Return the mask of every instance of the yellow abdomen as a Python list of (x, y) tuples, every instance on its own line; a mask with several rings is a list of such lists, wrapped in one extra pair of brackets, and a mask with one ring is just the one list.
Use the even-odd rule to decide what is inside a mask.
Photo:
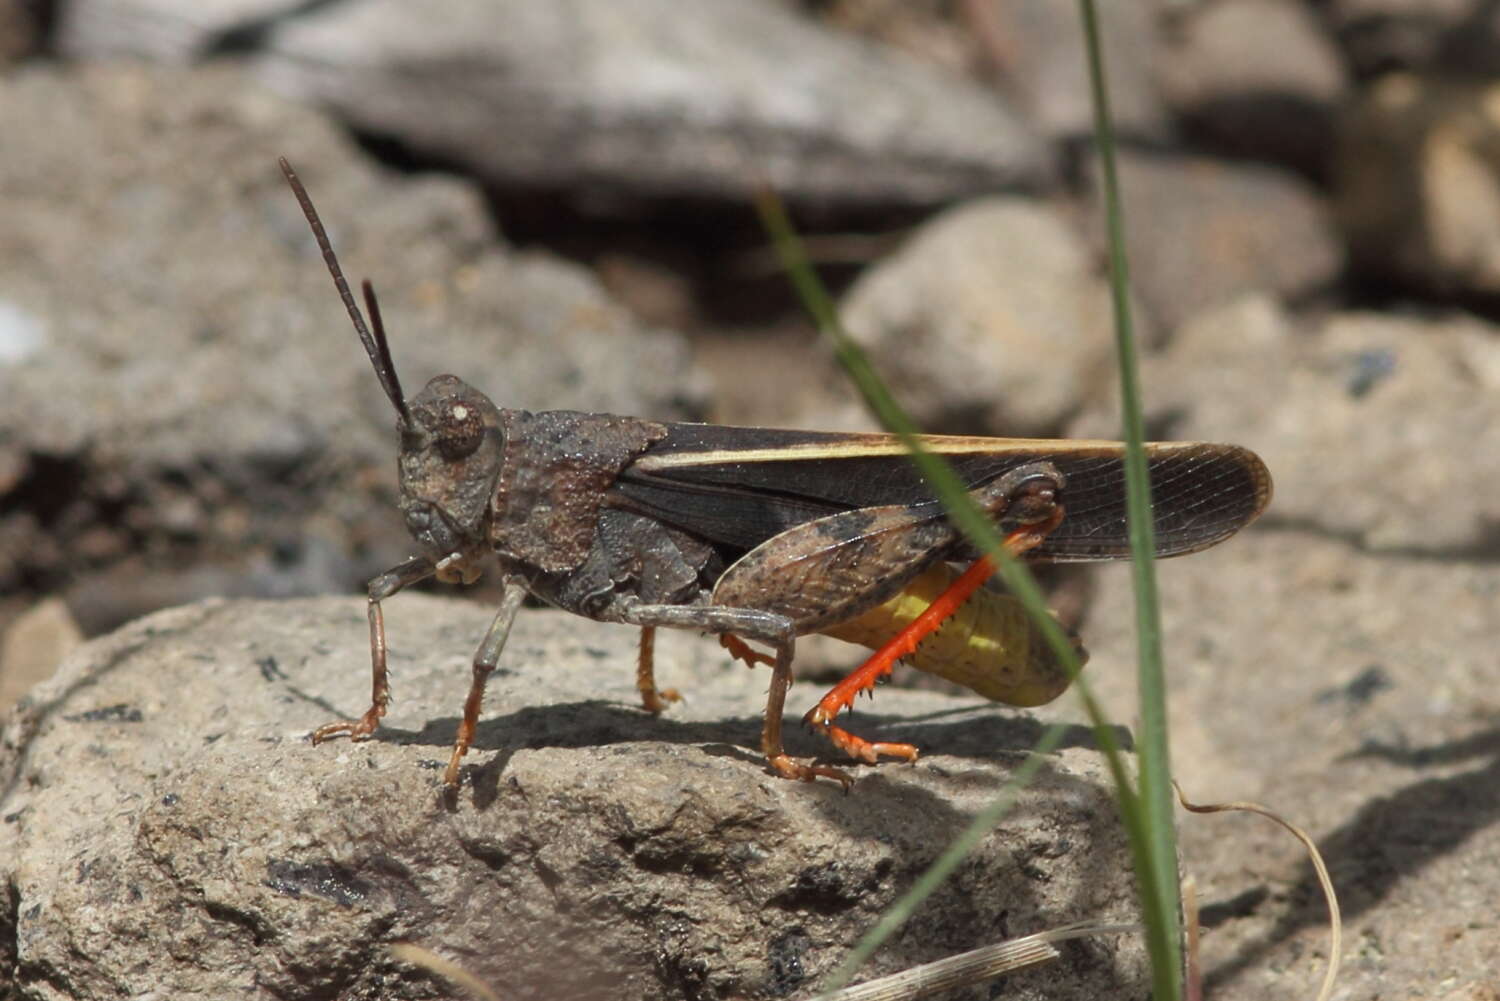
[[(1016, 706), (1036, 706), (1050, 702), (1066, 690), (1071, 679), (1019, 601), (1010, 595), (980, 588), (934, 632), (924, 638), (906, 661), (919, 669), (963, 685), (992, 700)], [(941, 562), (913, 580), (900, 594), (855, 619), (821, 630), (825, 634), (877, 650), (919, 615), (954, 582), (959, 572)], [(1087, 659), (1087, 653), (1075, 637), (1073, 641), (1082, 665)]]

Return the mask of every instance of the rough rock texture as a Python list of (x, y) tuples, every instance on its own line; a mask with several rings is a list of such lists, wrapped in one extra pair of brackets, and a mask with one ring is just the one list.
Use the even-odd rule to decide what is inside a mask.
[(410, 393), (438, 372), (457, 372), (507, 406), (597, 409), (667, 418), (691, 415), (703, 388), (677, 335), (641, 329), (585, 271), (542, 254), (510, 252), (498, 244), (481, 198), (470, 185), (434, 177), (402, 179), (375, 171), (326, 120), (266, 93), (234, 70), (165, 71), (132, 66), (94, 67), (63, 73), (50, 68), (22, 69), (0, 87), (0, 120), (33, 140), (12, 146), (0, 163), (6, 210), (0, 244), (0, 589), (73, 586), (74, 609), (89, 632), (204, 593), (281, 594), (344, 589), (404, 556), (405, 534), (393, 510), (394, 420), (274, 159), (282, 153), (300, 168), (353, 280), (370, 274), (379, 288), (396, 364)]
[[(159, 613), (85, 646), (20, 709), (0, 752), (0, 885), (12, 903), (0, 912), (0, 956), (14, 949), (21, 998), (83, 1000), (116, 996), (346, 998), (446, 996), (442, 987), (385, 957), (384, 944), (411, 940), (456, 960), (508, 998), (778, 998), (804, 995), (1005, 780), (1039, 732), (1025, 716), (931, 693), (884, 691), (855, 724), (865, 733), (919, 741), (930, 752), (915, 766), (860, 768), (854, 792), (772, 778), (755, 752), (766, 673), (731, 665), (714, 643), (678, 634), (663, 638), (659, 676), (689, 698), (658, 719), (640, 711), (633, 687), (634, 632), (550, 612), (523, 612), (490, 693), (462, 790), (447, 798), (439, 782), (467, 679), (469, 648), (483, 630), (489, 610), (457, 601), (406, 595), (388, 604), (397, 704), (376, 741), (309, 746), (304, 734), (334, 716), (362, 711), (368, 688), (363, 601), (344, 598), (291, 603), (212, 602)], [(1076, 733), (1005, 822), (871, 965), (882, 972), (1077, 918), (1129, 918), (1133, 883), (1098, 757)], [(1064, 962), (1008, 981), (1014, 997), (1140, 996), (1143, 957), (1128, 938), (1068, 947)], [(819, 690), (799, 683), (788, 705), (811, 705)], [(819, 751), (811, 736), (794, 732), (794, 751)]]
[[(1310, 335), (1265, 298), (1252, 298), (1201, 317), (1142, 372), (1155, 419), (1175, 437), (1234, 440), (1259, 450), (1276, 478), (1277, 498), (1258, 526), (1210, 552), (1161, 564), (1176, 775), (1192, 799), (1261, 801), (1309, 830), (1325, 853), (1344, 906), (1344, 965), (1338, 995), (1356, 1000), (1403, 996), (1484, 999), (1500, 980), (1500, 926), (1493, 905), (1500, 850), (1496, 715), (1500, 668), (1495, 653), (1497, 476), (1495, 432), (1500, 345), (1496, 330), (1471, 320), (1400, 320), (1368, 314), (1336, 315)], [(1219, 815), (1182, 821), (1184, 867), (1197, 876), (1210, 932), (1203, 943), (1211, 997), (1234, 1001), (1313, 993), (1327, 956), (1326, 914), (1299, 845), (1262, 819)], [(1088, 671), (1121, 718), (1134, 702), (1127, 674), (1111, 668), (1130, 656), (1132, 610), (1120, 567), (1106, 573), (1086, 632), (1093, 654)], [(1086, 434), (1107, 426), (1114, 415), (1102, 413), (1077, 429)]]
[(743, 196), (756, 181), (768, 179), (789, 196), (845, 203), (895, 200), (923, 204), (1002, 186), (1035, 185), (1049, 174), (1046, 151), (1033, 133), (992, 94), (879, 46), (829, 33), (770, 0), (704, 0), (686, 18), (675, 0), (568, 0), (544, 4), (474, 0), (445, 3), (441, 18), (402, 0), (377, 0), (266, 11), (257, 3), (238, 24), (230, 16), (206, 17), (190, 2), (111, 2), (71, 4), (61, 43), (72, 54), (127, 51), (179, 57), (226, 50), (245, 53), (277, 90), (322, 104), (353, 126), (465, 167), (492, 182), (547, 186), (590, 184), (647, 194)]

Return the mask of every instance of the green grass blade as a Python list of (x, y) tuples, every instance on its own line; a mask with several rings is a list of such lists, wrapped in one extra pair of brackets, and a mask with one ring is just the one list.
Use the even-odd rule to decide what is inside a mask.
[(1180, 906), (1158, 594), (1153, 556), (1155, 549), (1138, 369), (1128, 296), (1129, 276), (1110, 110), (1096, 7), (1093, 0), (1079, 0), (1087, 53), (1108, 232), (1112, 296), (1116, 330), (1126, 459), (1127, 511), (1136, 612), (1140, 720), (1137, 751), (1141, 785), (1139, 799), (1144, 814), (1142, 830), (1130, 831), (1151, 960), (1155, 1001), (1175, 1001), (1180, 997), (1182, 961)]

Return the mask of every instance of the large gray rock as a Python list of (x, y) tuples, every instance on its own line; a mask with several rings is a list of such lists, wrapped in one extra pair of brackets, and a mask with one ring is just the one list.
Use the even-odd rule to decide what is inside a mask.
[(963, 204), (927, 222), (896, 252), (869, 269), (850, 290), (841, 306), (841, 321), (916, 420), (926, 430), (1019, 435), (1056, 433), (1107, 373), (1113, 345), (1108, 287), (1082, 240), (1070, 230), (1064, 217), (1043, 203), (1017, 198), (991, 198)]
[[(87, 1000), (124, 996), (309, 998), (446, 997), (445, 988), (388, 957), (386, 944), (411, 940), (453, 959), (510, 998), (776, 998), (805, 995), (1004, 783), (1040, 732), (1030, 719), (968, 699), (886, 688), (853, 725), (867, 735), (917, 741), (927, 752), (918, 764), (857, 768), (853, 793), (771, 777), (756, 749), (767, 674), (732, 665), (714, 643), (677, 633), (661, 637), (659, 675), (688, 698), (657, 719), (641, 712), (634, 689), (635, 632), (550, 612), (523, 611), (491, 689), (461, 790), (445, 796), (439, 781), (487, 609), (452, 600), (404, 595), (387, 605), (397, 702), (375, 741), (309, 746), (306, 732), (333, 717), (362, 711), (369, 691), (364, 602), (345, 598), (280, 603), (212, 602), (159, 613), (84, 646), (19, 709), (0, 742), (0, 882), (9, 896), (0, 924), (0, 984), (23, 998)], [(1100, 760), (1076, 731), (1005, 820), (870, 965), (867, 976), (1080, 918), (1130, 919), (1133, 879)], [(1140, 996), (1146, 989), (1142, 954), (1132, 938), (1068, 946), (1062, 963), (1007, 980), (1008, 997)], [(799, 713), (821, 690), (798, 683), (787, 704)], [(802, 756), (825, 749), (793, 727), (791, 749)]]
[(526, 0), (445, 2), (440, 15), (400, 0), (374, 0), (330, 5), (237, 3), (208, 8), (180, 0), (101, 0), (71, 4), (59, 44), (72, 55), (127, 51), (180, 60), (231, 48), (246, 55), (277, 90), (322, 104), (353, 126), (463, 167), (491, 182), (573, 188), (583, 185), (657, 195), (742, 198), (764, 179), (792, 197), (840, 203), (880, 202), (931, 203), (998, 187), (1039, 184), (1051, 171), (1044, 144), (995, 95), (960, 77), (945, 75), (889, 49), (829, 32), (772, 0), (703, 0), (686, 12), (672, 0), (569, 0), (540, 4)]

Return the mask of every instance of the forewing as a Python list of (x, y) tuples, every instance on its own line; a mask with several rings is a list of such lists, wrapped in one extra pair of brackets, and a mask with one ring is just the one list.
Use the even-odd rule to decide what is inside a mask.
[[(747, 550), (805, 521), (860, 507), (937, 503), (898, 439), (891, 435), (793, 431), (700, 424), (669, 424), (667, 434), (620, 474), (613, 491), (628, 505), (712, 541)], [(1060, 562), (1119, 559), (1128, 555), (1124, 502), (1123, 446), (1105, 441), (925, 436), (922, 442), (948, 460), (966, 486), (973, 490), (1023, 463), (1051, 462), (1067, 479), (1060, 496), (1066, 512), (1061, 525), (1027, 558)], [(1202, 443), (1154, 443), (1147, 446), (1155, 516), (1157, 556), (1172, 556), (1212, 546), (1252, 521), (1269, 501), (1272, 483), (1264, 465), (1254, 453), (1237, 446)]]
[(898, 593), (915, 576), (940, 558), (956, 535), (937, 507), (899, 505), (852, 509), (802, 523), (768, 539), (742, 556), (719, 577), (712, 594), (714, 604), (773, 611), (790, 618), (800, 634), (852, 619)]

